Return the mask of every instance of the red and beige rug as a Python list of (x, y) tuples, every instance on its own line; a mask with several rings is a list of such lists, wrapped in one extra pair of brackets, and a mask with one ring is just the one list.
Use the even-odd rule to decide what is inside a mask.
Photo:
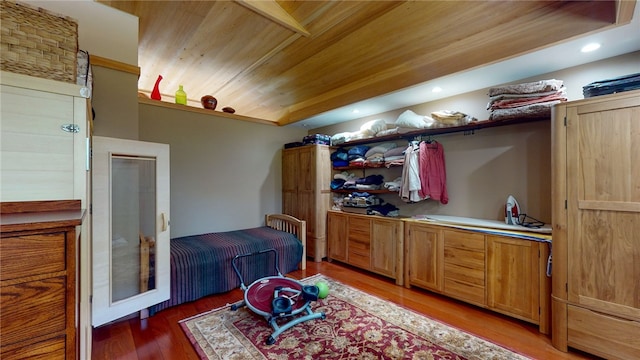
[(274, 345), (266, 345), (265, 340), (273, 331), (264, 318), (245, 307), (233, 312), (227, 307), (213, 310), (181, 321), (180, 324), (202, 359), (425, 359), (527, 359), (521, 355), (392, 303), (373, 296), (319, 274), (301, 281), (310, 284), (323, 279), (329, 284), (330, 292), (328, 297), (312, 304), (313, 312), (324, 311), (327, 319), (310, 320), (295, 326), (278, 336)]

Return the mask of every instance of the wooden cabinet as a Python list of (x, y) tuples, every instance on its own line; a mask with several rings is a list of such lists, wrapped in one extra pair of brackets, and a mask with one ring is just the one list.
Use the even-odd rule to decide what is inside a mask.
[(58, 200), (71, 199), (86, 199), (87, 187), (87, 139), (89, 135), (88, 122), (88, 100), (80, 95), (81, 86), (6, 72), (2, 72), (0, 107), (2, 121), (1, 138), (0, 201)]
[(553, 345), (565, 352), (569, 346), (606, 358), (640, 359), (640, 254), (640, 150), (640, 91), (630, 91), (560, 104), (554, 108), (552, 131), (552, 185), (554, 241), (552, 306), (553, 310)]
[(1, 202), (2, 214), (0, 229), (0, 311), (2, 315), (0, 322), (1, 359), (76, 359), (78, 349), (76, 323), (78, 308), (76, 300), (77, 258), (76, 229), (82, 222), (82, 212), (79, 200), (65, 201), (17, 202)]
[(284, 149), (282, 155), (282, 171), (283, 213), (294, 216), (307, 222), (307, 241), (306, 248), (307, 256), (312, 256), (317, 263), (326, 256), (326, 214), (331, 204), (331, 193), (330, 188), (331, 174), (330, 147), (325, 145), (307, 145), (299, 147)]
[(347, 213), (338, 211), (329, 211), (328, 216), (328, 259), (341, 261), (357, 267), (395, 279), (398, 285), (402, 285), (404, 280), (403, 263), (403, 221), (399, 219)]
[(438, 292), (442, 292), (443, 286), (443, 243), (442, 228), (436, 227), (413, 221), (407, 221), (405, 225), (405, 286), (409, 287), (413, 285)]
[[(0, 116), (2, 123), (0, 130), (0, 143), (2, 147), (0, 154), (0, 201), (33, 201), (79, 199), (85, 209), (89, 207), (90, 192), (89, 149), (91, 130), (90, 122), (91, 104), (79, 85), (2, 71), (0, 77)], [(78, 300), (81, 308), (79, 317), (81, 344), (81, 354), (86, 358), (90, 357), (91, 341), (91, 245), (91, 227), (90, 214), (86, 213), (82, 226), (82, 243), (78, 250), (81, 257)]]
[(349, 218), (348, 214), (337, 212), (330, 212), (328, 213), (327, 224), (328, 252), (328, 259), (336, 260), (347, 263), (348, 224)]
[(398, 284), (403, 284), (403, 244), (404, 240), (403, 235), (403, 222), (397, 219), (377, 218), (372, 219), (371, 230), (371, 258), (370, 265), (373, 272), (393, 278), (397, 280)]
[(405, 224), (405, 287), (417, 286), (485, 308), (537, 324), (541, 333), (550, 333), (550, 280), (546, 275), (546, 264), (549, 246), (544, 243), (506, 236), (490, 235), (479, 232), (406, 219)]
[[(546, 286), (546, 272), (541, 267), (540, 259), (546, 259), (546, 256), (542, 257), (541, 248), (544, 244), (533, 241), (527, 241), (501, 236), (486, 236), (486, 269), (487, 307), (499, 312), (528, 321), (540, 322), (539, 308), (541, 307), (540, 290), (541, 286)], [(544, 292), (548, 297), (549, 292)]]

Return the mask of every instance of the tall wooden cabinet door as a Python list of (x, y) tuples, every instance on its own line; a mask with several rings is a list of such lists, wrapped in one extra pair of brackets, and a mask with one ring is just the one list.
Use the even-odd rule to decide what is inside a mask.
[(327, 256), (327, 213), (332, 204), (332, 195), (330, 187), (330, 183), (332, 179), (332, 164), (330, 158), (330, 147), (322, 145), (315, 145), (314, 150), (315, 154), (314, 159), (315, 163), (314, 196), (314, 212), (315, 217), (314, 222), (315, 227), (314, 234), (316, 241), (316, 248), (315, 261), (320, 261)]
[(407, 271), (405, 278), (406, 286), (413, 285), (437, 291), (441, 291), (443, 287), (443, 239), (441, 230), (430, 226), (413, 222), (407, 222), (405, 229), (405, 255), (404, 259)]
[[(396, 268), (398, 253), (397, 245), (400, 238), (402, 228), (402, 222), (396, 220), (386, 219), (373, 219), (371, 227), (371, 270), (380, 274), (395, 278), (397, 269)], [(398, 270), (402, 273), (402, 268)]]
[(316, 151), (316, 146), (304, 146), (298, 148), (298, 164), (299, 170), (297, 175), (298, 189), (300, 191), (315, 191), (316, 165)]
[(284, 149), (282, 155), (282, 194), (283, 198), (282, 203), (282, 212), (295, 217), (300, 218), (297, 206), (298, 201), (297, 197), (298, 175), (299, 169), (298, 152), (296, 148)]
[(307, 256), (313, 257), (315, 258), (317, 254), (316, 245), (317, 237), (315, 233), (316, 229), (315, 218), (314, 196), (313, 192), (305, 191), (299, 191), (296, 196), (297, 202), (297, 209), (296, 213), (298, 218), (306, 221), (307, 233), (306, 242), (307, 240)]
[[(640, 92), (597, 102), (588, 102), (567, 108), (567, 148), (568, 294), (569, 302), (597, 311), (640, 321), (640, 216)], [(636, 346), (640, 346), (637, 335)]]
[[(297, 189), (298, 193), (298, 211), (300, 218), (307, 221), (307, 228), (308, 240), (315, 244), (315, 240), (318, 234), (318, 225), (316, 219), (316, 157), (316, 146), (304, 146), (298, 148), (298, 168), (297, 175), (298, 185)], [(307, 254), (314, 257), (314, 246), (309, 246)]]
[(491, 308), (509, 315), (536, 322), (539, 320), (539, 242), (495, 236), (487, 236), (487, 270), (486, 274), (487, 284), (487, 305)]
[(346, 214), (334, 212), (329, 212), (328, 215), (327, 225), (328, 251), (328, 256), (329, 260), (336, 260), (344, 262), (347, 262), (348, 217)]

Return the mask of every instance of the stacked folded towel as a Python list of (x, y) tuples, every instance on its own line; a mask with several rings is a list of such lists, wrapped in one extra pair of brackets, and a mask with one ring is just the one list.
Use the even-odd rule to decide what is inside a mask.
[(439, 111), (435, 111), (431, 113), (431, 117), (438, 123), (445, 125), (454, 125), (452, 126), (460, 125), (464, 125), (468, 123), (477, 119), (466, 114), (458, 111), (446, 110), (441, 110)]
[(550, 79), (526, 83), (502, 86), (489, 89), (489, 94), (490, 100), (486, 108), (491, 111), (490, 120), (505, 120), (521, 118), (543, 118), (550, 117), (552, 106), (561, 102), (567, 101), (566, 92), (562, 80)]

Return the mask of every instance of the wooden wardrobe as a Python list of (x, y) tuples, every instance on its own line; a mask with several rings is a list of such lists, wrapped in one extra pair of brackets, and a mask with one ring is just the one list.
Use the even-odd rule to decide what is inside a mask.
[(327, 212), (331, 205), (331, 193), (330, 189), (331, 173), (330, 146), (325, 145), (307, 145), (282, 150), (282, 184), (283, 200), (282, 207), (283, 213), (294, 216), (307, 222), (307, 242), (306, 246), (307, 256), (313, 257), (314, 261), (319, 262), (327, 255), (326, 222)]
[(604, 358), (627, 359), (640, 359), (640, 91), (630, 91), (560, 104), (554, 108), (552, 131), (552, 207), (553, 217), (552, 342), (555, 347), (566, 352), (569, 346)]

